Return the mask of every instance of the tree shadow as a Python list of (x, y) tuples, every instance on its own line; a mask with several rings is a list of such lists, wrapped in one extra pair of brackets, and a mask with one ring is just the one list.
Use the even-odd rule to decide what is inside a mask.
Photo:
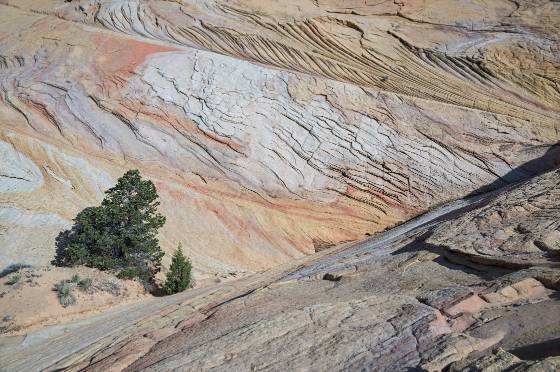
[(161, 285), (155, 284), (152, 287), (149, 292), (155, 297), (162, 297), (167, 296), (169, 295)]
[(534, 344), (523, 346), (508, 351), (513, 354), (519, 358), (526, 360), (538, 360), (550, 357), (560, 356), (560, 338), (557, 338), (549, 340), (536, 344)]
[(65, 258), (65, 253), (68, 246), (71, 242), (74, 235), (76, 228), (75, 224), (71, 229), (65, 230), (60, 232), (55, 239), (55, 249), (56, 249), (54, 258), (51, 262), (52, 265), (57, 266), (69, 266)]
[(17, 264), (12, 264), (8, 266), (1, 271), (0, 272), (0, 278), (2, 278), (13, 273), (25, 268), (29, 268), (33, 267), (32, 265), (24, 263), (15, 263)]

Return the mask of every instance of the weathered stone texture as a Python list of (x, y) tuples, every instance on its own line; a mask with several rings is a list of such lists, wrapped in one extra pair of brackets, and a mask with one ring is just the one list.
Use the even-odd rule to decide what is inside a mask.
[[(558, 141), (558, 2), (512, 2), (461, 3), (461, 12), (451, 11), (458, 5), (453, 1), (363, 4), (332, 1), (282, 2), (282, 6), (260, 2), (116, 1), (5, 1), (1, 3), (0, 50), (0, 110), (3, 171), (1, 208), (17, 208), (23, 213), (52, 214), (68, 222), (81, 208), (99, 202), (103, 190), (127, 169), (135, 167), (157, 182), (169, 222), (162, 235), (165, 249), (172, 249), (180, 240), (193, 258), (199, 274), (263, 268), (315, 251), (316, 242), (334, 244), (381, 230), (498, 179), (497, 184), (516, 180), (553, 165), (557, 157), (546, 150)], [(47, 238), (39, 246), (47, 260), (60, 225), (53, 224), (40, 233)], [(10, 228), (1, 235), (4, 243), (15, 239)], [(539, 162), (517, 167), (540, 157)]]
[[(397, 236), (391, 230), (376, 237), (330, 249), (271, 270), (232, 282), (150, 301), (121, 310), (116, 310), (71, 326), (60, 336), (61, 329), (55, 328), (28, 333), (24, 342), (13, 339), (0, 340), (0, 362), (12, 369), (62, 368), (102, 371), (109, 369), (145, 370), (197, 369), (232, 370), (266, 369), (271, 370), (346, 370), (350, 369), (401, 370), (418, 367), (429, 371), (452, 370), (491, 371), (513, 368), (517, 370), (552, 370), (557, 367), (559, 325), (557, 316), (560, 310), (559, 287), (541, 278), (560, 278), (557, 258), (550, 256), (538, 258), (530, 268), (511, 268), (507, 257), (497, 256), (488, 264), (449, 246), (436, 246), (427, 236), (442, 230), (461, 229), (448, 221), (468, 221), (473, 213), (485, 222), (484, 211), (494, 207), (504, 199), (526, 208), (533, 204), (526, 195), (536, 189), (551, 202), (538, 208), (559, 218), (558, 199), (553, 197), (560, 179), (560, 171), (554, 171), (499, 194), (471, 199), (467, 202), (441, 207), (418, 225), (414, 220), (403, 225)], [(525, 221), (530, 224), (538, 214), (530, 214)]]

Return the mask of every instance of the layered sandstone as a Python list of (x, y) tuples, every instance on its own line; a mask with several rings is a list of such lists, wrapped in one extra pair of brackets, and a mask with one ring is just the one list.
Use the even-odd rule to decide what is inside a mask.
[[(510, 370), (549, 371), (559, 367), (560, 256), (556, 254), (534, 256), (532, 247), (523, 244), (516, 253), (527, 259), (525, 267), (513, 267), (507, 255), (492, 255), (493, 261), (479, 260), (504, 236), (500, 230), (486, 231), (486, 240), (479, 240), (477, 253), (463, 250), (453, 242), (436, 245), (443, 233), (464, 237), (460, 241), (479, 238), (478, 232), (470, 229), (470, 221), (476, 220), (481, 226), (497, 223), (490, 210), (500, 211), (506, 201), (530, 212), (523, 221), (531, 231), (515, 233), (542, 237), (551, 228), (541, 222), (543, 214), (557, 222), (560, 218), (559, 199), (555, 197), (560, 179), (560, 171), (556, 170), (508, 190), (447, 205), (376, 237), (330, 249), (271, 270), (224, 285), (198, 289), (110, 312), (89, 320), (29, 333), (25, 337), (0, 339), (0, 362), (9, 370), (59, 369), (95, 371), (133, 370), (339, 370), (372, 369), (386, 371), (417, 369), (431, 371), (450, 370), (487, 371)], [(534, 202), (540, 198), (549, 198), (547, 205)]]
[(2, 265), (20, 262), (42, 265), (52, 259), (55, 235), (69, 224), (78, 211), (101, 200), (104, 191), (127, 169), (136, 168), (156, 182), (168, 221), (161, 238), (167, 251), (182, 242), (200, 274), (262, 269), (368, 233), (374, 233), (497, 180), (497, 185), (517, 180), (555, 164), (556, 156), (547, 149), (559, 140), (559, 6), (558, 2), (492, 1), (383, 2), (299, 1), (277, 3), (257, 1), (67, 1), (57, 0), (23, 1), (0, 0), (0, 85), (1, 243), (8, 248), (0, 252)]

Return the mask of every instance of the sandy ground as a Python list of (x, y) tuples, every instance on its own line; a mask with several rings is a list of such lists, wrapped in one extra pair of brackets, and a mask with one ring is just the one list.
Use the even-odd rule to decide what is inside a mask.
[[(35, 329), (50, 325), (63, 323), (73, 320), (88, 317), (111, 308), (144, 300), (153, 296), (143, 290), (143, 286), (134, 281), (117, 279), (111, 274), (87, 267), (65, 268), (47, 266), (36, 268), (27, 268), (0, 278), (0, 333), (9, 334), (21, 334), (31, 329)], [(60, 304), (57, 293), (54, 289), (55, 284), (65, 280), (70, 280), (76, 273), (81, 278), (91, 278), (92, 284), (88, 291), (82, 291), (74, 284), (70, 284), (71, 292), (76, 299), (75, 304), (64, 307)], [(20, 279), (17, 283), (13, 283), (19, 273)]]

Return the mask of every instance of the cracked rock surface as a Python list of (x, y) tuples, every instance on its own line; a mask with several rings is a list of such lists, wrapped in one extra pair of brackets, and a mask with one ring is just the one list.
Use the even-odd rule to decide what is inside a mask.
[[(0, 253), (2, 267), (17, 263), (47, 264), (54, 254), (54, 237), (82, 208), (98, 203), (107, 189), (128, 169), (136, 168), (156, 182), (168, 222), (162, 232), (162, 245), (167, 252), (181, 242), (194, 263), (197, 279), (233, 272), (261, 270), (340, 243), (376, 233), (490, 184), (496, 188), (558, 165), (559, 117), (559, 36), (560, 3), (549, 1), (461, 1), (461, 12), (455, 11), (456, 1), (416, 2), (290, 1), (279, 3), (255, 1), (74, 0), (0, 1), (0, 11), (0, 243), (7, 248)], [(555, 235), (524, 236), (523, 244), (533, 245), (534, 255), (553, 254)], [(505, 229), (500, 251), (513, 253), (517, 246)]]
[[(544, 0), (384, 1), (290, 0), (279, 2), (255, 0), (0, 0), (0, 271), (13, 264), (47, 265), (55, 253), (54, 239), (83, 208), (99, 203), (104, 193), (127, 169), (136, 168), (155, 182), (167, 222), (159, 239), (167, 253), (181, 242), (196, 271), (197, 288), (175, 295), (114, 309), (86, 319), (0, 339), (0, 369), (15, 370), (260, 370), (471, 370), (556, 370), (560, 362), (560, 204), (560, 146), (560, 2)], [(213, 279), (258, 272), (227, 283), (216, 283)]]

